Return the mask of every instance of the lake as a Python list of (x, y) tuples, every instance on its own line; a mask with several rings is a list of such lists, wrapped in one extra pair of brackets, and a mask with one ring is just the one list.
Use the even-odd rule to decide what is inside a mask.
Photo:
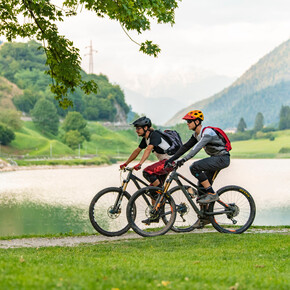
[[(69, 232), (78, 233), (84, 232), (95, 233), (90, 223), (88, 217), (88, 208), (91, 200), (98, 191), (108, 186), (120, 186), (121, 178), (118, 164), (113, 165), (87, 168), (48, 169), (23, 170), (0, 173), (0, 236), (31, 234), (65, 233)], [(252, 195), (256, 203), (257, 211), (254, 225), (290, 225), (290, 159), (233, 159), (230, 166), (222, 171), (215, 182), (214, 189), (231, 184), (239, 185), (247, 189)], [(178, 171), (190, 179), (194, 180), (189, 171), (188, 166), (192, 163), (188, 162)], [(131, 194), (136, 190), (132, 184), (128, 186), (128, 190)], [(137, 175), (141, 178), (143, 172), (139, 171)]]

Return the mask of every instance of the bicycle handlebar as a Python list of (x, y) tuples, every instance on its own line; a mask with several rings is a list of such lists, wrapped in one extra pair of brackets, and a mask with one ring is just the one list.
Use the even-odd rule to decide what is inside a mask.
[(119, 169), (119, 171), (124, 171), (122, 172), (131, 171), (131, 173), (134, 169), (134, 167), (124, 167), (123, 169)]

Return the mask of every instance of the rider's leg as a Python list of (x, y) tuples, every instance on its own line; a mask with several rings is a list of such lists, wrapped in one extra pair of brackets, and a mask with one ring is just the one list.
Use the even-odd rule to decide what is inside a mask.
[(150, 182), (150, 186), (159, 186), (160, 184), (160, 182), (156, 174), (152, 174), (152, 173), (150, 174), (147, 170), (146, 172), (146, 167), (143, 171), (143, 175), (146, 180)]
[(159, 181), (161, 180), (158, 178), (168, 174), (168, 173), (173, 170), (169, 168), (164, 168), (164, 164), (166, 160), (166, 159), (159, 161), (147, 167), (143, 170), (143, 174), (144, 178), (148, 180), (152, 186), (157, 186), (161, 187), (163, 183)]
[[(198, 229), (202, 229), (205, 225), (210, 224), (210, 221), (208, 217), (205, 217), (201, 219), (199, 217), (197, 220), (193, 225), (193, 228)], [(220, 170), (216, 170), (218, 171), (206, 171), (204, 172), (208, 178), (209, 183), (212, 185)], [(205, 211), (208, 209), (209, 205), (210, 204), (200, 204), (200, 209), (204, 211)], [(198, 182), (198, 186), (200, 187), (201, 185), (199, 181)]]
[(207, 176), (206, 173), (217, 171), (228, 166), (230, 162), (230, 160), (229, 155), (224, 155), (222, 156), (214, 156), (200, 160), (195, 162), (190, 166), (190, 170), (192, 174), (196, 177), (203, 186), (204, 187), (207, 194), (206, 196), (199, 199), (200, 204), (201, 203), (210, 203), (210, 202), (218, 200), (218, 196), (213, 189), (211, 184), (213, 180), (209, 180), (209, 178), (212, 179), (216, 177), (212, 176)]

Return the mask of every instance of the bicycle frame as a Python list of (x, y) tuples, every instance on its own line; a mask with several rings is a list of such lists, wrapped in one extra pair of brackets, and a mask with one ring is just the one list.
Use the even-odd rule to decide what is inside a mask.
[(138, 190), (142, 188), (138, 182), (142, 183), (144, 186), (148, 186), (148, 184), (133, 174), (133, 168), (126, 168), (125, 167), (124, 172), (128, 171), (129, 172), (126, 179), (124, 179), (121, 187), (123, 192), (124, 191), (125, 191), (130, 180), (132, 180), (135, 185), (136, 186)]
[(122, 200), (124, 193), (126, 190), (128, 183), (129, 183), (131, 179), (139, 191), (140, 188), (141, 190), (141, 187), (139, 183), (141, 183), (145, 186), (148, 186), (148, 184), (133, 174), (133, 170), (135, 169), (131, 168), (128, 167), (124, 169), (124, 172), (128, 171), (129, 172), (126, 179), (124, 179), (120, 188), (121, 188), (121, 192), (119, 193), (117, 198), (112, 209), (110, 211), (111, 214), (115, 214), (118, 213)]
[(178, 186), (182, 191), (193, 208), (199, 217), (203, 218), (206, 216), (216, 215), (228, 213), (231, 213), (231, 207), (220, 200), (216, 201), (219, 203), (229, 210), (225, 210), (217, 212), (209, 212), (205, 211), (206, 207), (200, 210), (197, 206), (184, 186), (180, 180), (180, 178), (184, 180), (192, 186), (198, 190), (202, 191), (202, 192), (206, 193), (203, 188), (201, 188), (192, 182), (182, 175), (176, 172), (177, 168), (176, 166), (173, 171), (171, 173), (169, 177), (166, 181), (163, 187), (163, 195), (161, 195), (157, 201), (158, 205), (157, 203), (156, 209), (158, 210), (159, 205), (162, 198), (167, 193), (170, 186), (173, 180), (177, 183)]

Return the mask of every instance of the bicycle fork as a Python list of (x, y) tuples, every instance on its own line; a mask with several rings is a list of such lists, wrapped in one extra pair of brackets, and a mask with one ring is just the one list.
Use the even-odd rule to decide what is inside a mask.
[(119, 192), (114, 204), (113, 208), (109, 211), (111, 215), (112, 214), (119, 214), (121, 211), (121, 205), (124, 193), (126, 190), (128, 183), (126, 180), (124, 180), (121, 187), (119, 188), (121, 188), (121, 192)]
[(172, 182), (166, 181), (166, 182), (162, 191), (161, 189), (159, 194), (157, 191), (158, 195), (157, 199), (151, 211), (152, 214), (154, 215), (158, 213), (161, 207), (165, 202), (165, 197), (166, 199), (168, 189), (171, 183)]

